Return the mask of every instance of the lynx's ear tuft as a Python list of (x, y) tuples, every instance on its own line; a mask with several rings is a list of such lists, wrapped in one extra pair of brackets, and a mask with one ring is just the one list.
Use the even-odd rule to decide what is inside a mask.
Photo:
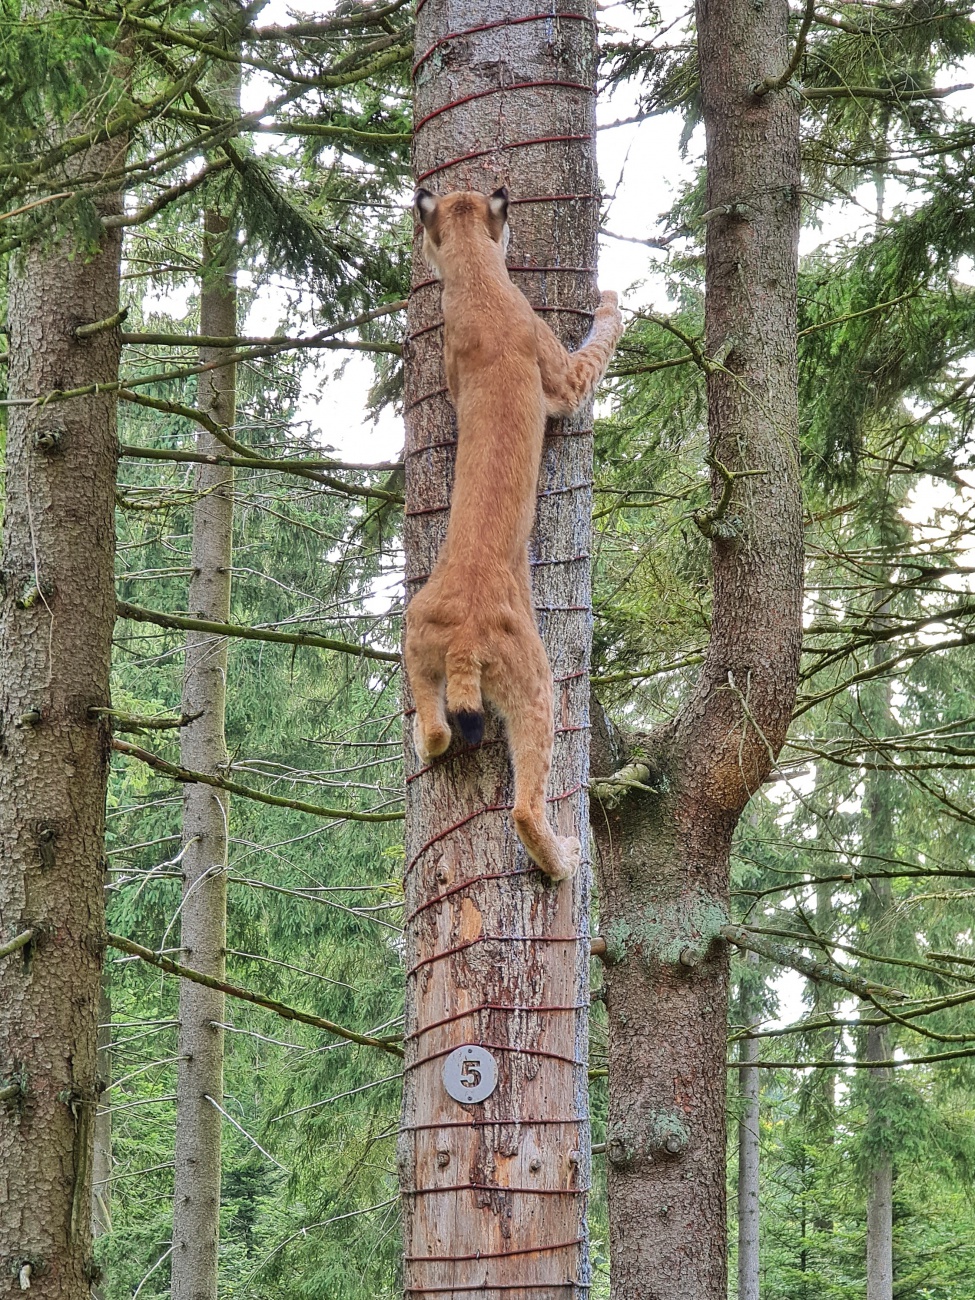
[(416, 191), (414, 198), (414, 206), (418, 219), (424, 227), (429, 228), (437, 211), (438, 201), (437, 197), (429, 191), (421, 188)]
[(492, 217), (505, 221), (508, 213), (509, 193), (507, 187), (502, 187), (492, 193), (489, 199), (489, 207)]

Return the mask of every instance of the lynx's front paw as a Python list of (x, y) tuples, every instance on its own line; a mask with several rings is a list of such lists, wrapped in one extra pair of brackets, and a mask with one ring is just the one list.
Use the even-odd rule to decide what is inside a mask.
[(601, 291), (600, 298), (600, 304), (595, 313), (595, 317), (600, 320), (611, 322), (617, 339), (622, 335), (624, 327), (622, 317), (618, 303), (618, 294), (614, 291)]

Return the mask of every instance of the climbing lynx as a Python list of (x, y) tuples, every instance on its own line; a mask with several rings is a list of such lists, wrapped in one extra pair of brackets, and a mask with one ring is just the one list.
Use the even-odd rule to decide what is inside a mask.
[(556, 838), (547, 820), (546, 796), (553, 746), (553, 697), (551, 672), (536, 625), (531, 600), (527, 543), (534, 519), (538, 476), (546, 417), (572, 415), (593, 392), (609, 362), (623, 328), (615, 293), (603, 292), (588, 342), (570, 355), (510, 280), (506, 268), (508, 192), (503, 187), (490, 196), (459, 191), (440, 198), (421, 188), (415, 196), (416, 213), (424, 228), (424, 255), (442, 284), (445, 374), (457, 415), (458, 439), (454, 489), (446, 539), (429, 580), (410, 602), (406, 619), (405, 657), (416, 705), (414, 744), (422, 763), (441, 755), (451, 743), (450, 712), (468, 743), (479, 744), (483, 734), (483, 700), (492, 703), (505, 721), (514, 771), (514, 822), (531, 860), (555, 881), (571, 876), (579, 863), (580, 841)]

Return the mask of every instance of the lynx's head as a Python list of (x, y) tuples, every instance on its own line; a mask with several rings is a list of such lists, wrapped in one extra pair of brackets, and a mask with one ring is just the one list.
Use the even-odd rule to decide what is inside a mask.
[(502, 187), (489, 196), (473, 191), (459, 191), (440, 197), (424, 189), (417, 189), (414, 202), (416, 215), (424, 229), (423, 256), (439, 279), (443, 274), (443, 257), (456, 249), (458, 253), (487, 238), (499, 246), (504, 254), (511, 236), (507, 224), (508, 190)]

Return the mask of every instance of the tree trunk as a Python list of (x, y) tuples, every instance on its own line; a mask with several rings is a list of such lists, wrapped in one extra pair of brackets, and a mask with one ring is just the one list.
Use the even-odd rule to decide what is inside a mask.
[[(868, 1173), (866, 1225), (867, 1300), (893, 1300), (893, 1164), (889, 1153), (883, 1152), (873, 1159)], [(868, 1071), (868, 1090), (871, 1122), (877, 1123), (883, 1108), (883, 1093), (892, 1073), (888, 1067)], [(886, 1026), (872, 1026), (867, 1030), (865, 1060), (889, 1060), (891, 1047)]]
[[(714, 602), (710, 643), (698, 683), (676, 718), (635, 745), (658, 793), (631, 792), (619, 806), (594, 807), (603, 926), (607, 941), (610, 1107), (607, 1141), (613, 1300), (724, 1300), (726, 1289), (725, 1140), (725, 1053), (727, 1018), (727, 950), (716, 934), (728, 911), (730, 839), (743, 809), (769, 771), (785, 737), (795, 697), (801, 636), (802, 540), (796, 397), (796, 271), (799, 179), (798, 108), (791, 90), (755, 95), (753, 86), (784, 71), (789, 59), (787, 0), (700, 0), (698, 38), (707, 147), (706, 354), (722, 361), (707, 370), (713, 506), (696, 517), (712, 543)], [(723, 470), (759, 472), (733, 481), (727, 495)]]
[[(894, 1168), (888, 1142), (874, 1143), (867, 1164), (866, 1231), (867, 1300), (893, 1300), (893, 1202)], [(896, 812), (889, 773), (869, 768), (864, 776), (863, 851), (878, 860), (896, 858), (894, 823)], [(870, 624), (882, 631), (890, 613), (893, 560), (904, 540), (905, 528), (897, 513), (904, 499), (890, 496), (889, 485), (884, 484), (880, 504), (880, 543), (888, 549), (877, 580), (879, 598)], [(892, 683), (888, 679), (868, 688), (860, 697), (865, 734), (886, 737), (896, 733), (897, 725), (892, 705)], [(874, 879), (865, 883), (861, 909), (868, 933), (883, 935), (888, 928), (895, 897), (890, 879)], [(885, 1092), (892, 1076), (889, 1067), (867, 1070), (868, 1134), (879, 1132), (883, 1139)], [(863, 1043), (863, 1055), (867, 1061), (885, 1061), (893, 1055), (889, 1026), (868, 1026)], [(884, 650), (878, 643), (870, 656), (875, 667), (884, 661)], [(884, 763), (885, 755), (878, 749), (868, 751), (868, 758)]]
[[(97, 1064), (98, 1088), (103, 1095), (96, 1114), (94, 1140), (92, 1202), (92, 1232), (95, 1240), (111, 1232), (112, 1126), (109, 1089), (111, 1082), (112, 1056), (112, 1009), (105, 979), (103, 978), (99, 1002), (99, 1021), (97, 1035)], [(102, 1294), (99, 1287), (94, 1293)]]
[[(407, 1043), (400, 1153), (408, 1295), (469, 1299), (500, 1294), (515, 1300), (583, 1300), (589, 1279), (585, 1213), (590, 1170), (587, 1104), (588, 931), (589, 863), (571, 882), (549, 885), (529, 865), (513, 831), (508, 751), (498, 724), (490, 722), (484, 744), (473, 752), (458, 744), (428, 770), (420, 770), (407, 737)], [(514, 279), (571, 348), (584, 337), (595, 302), (596, 196), (594, 125), (595, 32), (591, 5), (573, 5), (565, 17), (539, 14), (532, 5), (470, 0), (445, 6), (421, 4), (416, 21), (416, 180), (431, 190), (510, 188), (512, 242), (507, 259)], [(550, 427), (542, 462), (532, 565), (535, 606), (555, 679), (556, 733), (550, 807), (559, 835), (578, 835), (585, 825), (588, 746), (589, 574), (592, 445), (589, 415)], [(407, 443), (406, 565), (409, 592), (415, 592), (432, 568), (446, 525), (456, 427), (441, 367), (439, 290), (427, 267), (416, 260), (406, 377)], [(488, 1046), (498, 1064), (498, 1087), (482, 1104), (452, 1101), (441, 1080), (448, 1052), (465, 1044)]]
[[(882, 1143), (871, 1152), (867, 1168), (866, 1238), (867, 1300), (893, 1300), (893, 1194), (894, 1174), (892, 1158), (886, 1144)], [(889, 776), (875, 770), (866, 772), (864, 806), (865, 827), (864, 850), (879, 859), (895, 855), (891, 822), (893, 811), (889, 797)], [(869, 932), (882, 935), (893, 903), (893, 892), (890, 880), (878, 879), (866, 882), (862, 910)], [(884, 1131), (884, 1095), (891, 1078), (890, 1068), (878, 1068), (867, 1071), (868, 1131)], [(880, 716), (866, 719), (876, 735), (891, 735), (894, 723), (891, 701), (891, 685), (886, 681), (873, 691)], [(870, 1061), (889, 1060), (893, 1052), (888, 1026), (870, 1026), (866, 1032), (863, 1048), (864, 1059)], [(889, 599), (879, 606), (877, 624), (889, 610)], [(875, 649), (872, 656), (874, 663), (881, 661), (883, 652)], [(879, 751), (872, 751), (877, 761), (883, 761)]]
[[(216, 1300), (220, 1197), (224, 1035), (224, 994), (184, 980), (180, 987), (172, 1281), (173, 1300)], [(207, 785), (184, 786), (183, 823), (182, 961), (219, 980), (225, 977), (229, 794)], [(195, 617), (226, 624), (230, 618), (233, 508), (233, 468), (201, 464), (195, 481), (198, 497), (193, 506), (192, 570), (188, 608)], [(181, 729), (180, 763), (202, 772), (224, 772), (228, 759), (225, 735), (227, 639), (190, 631), (186, 641), (182, 712), (193, 720)], [(238, 332), (235, 275), (229, 259), (228, 221), (219, 211), (207, 211), (204, 221), (204, 269), (200, 310), (201, 334), (231, 338)], [(235, 420), (235, 366), (226, 366), (199, 376), (199, 406), (221, 425), (230, 429)], [(210, 455), (225, 450), (213, 434), (199, 430), (196, 449)], [(222, 350), (201, 348), (202, 363), (220, 359)]]
[[(100, 981), (104, 943), (104, 812), (111, 737), (107, 710), (114, 610), (114, 494), (117, 448), (115, 395), (96, 395), (69, 402), (10, 408), (7, 439), (0, 660), (3, 664), (0, 751), (0, 945), (29, 928), (36, 933), (32, 943), (0, 961), (0, 1088), (20, 1090), (0, 1104), (0, 1296), (19, 1297), (28, 1282), (33, 1295), (84, 1300), (92, 1278), (91, 1245), (92, 1154), (98, 1093), (96, 1056)], [(9, 306), (9, 397), (35, 400), (55, 390), (117, 380), (121, 339), (114, 327), (77, 341), (74, 332), (80, 324), (107, 320), (118, 311), (120, 235), (115, 230), (102, 235), (95, 252), (69, 235), (16, 257), (11, 270)], [(85, 173), (109, 171), (122, 161), (116, 142), (91, 150), (78, 164)], [(121, 210), (119, 194), (97, 200), (102, 216)]]
[[(759, 1060), (760, 1048), (759, 1039), (743, 1039), (740, 1044), (738, 1073), (740, 1108), (738, 1127), (738, 1300), (759, 1300), (760, 1284), (759, 1235), (759, 1197), (760, 1185), (759, 1142), (760, 1108), (760, 1068), (752, 1063)], [(746, 977), (743, 983), (741, 1003), (743, 1024), (750, 1025), (757, 1023), (761, 1016), (761, 999), (756, 997)], [(747, 953), (742, 955), (749, 966), (758, 966), (758, 954)]]

